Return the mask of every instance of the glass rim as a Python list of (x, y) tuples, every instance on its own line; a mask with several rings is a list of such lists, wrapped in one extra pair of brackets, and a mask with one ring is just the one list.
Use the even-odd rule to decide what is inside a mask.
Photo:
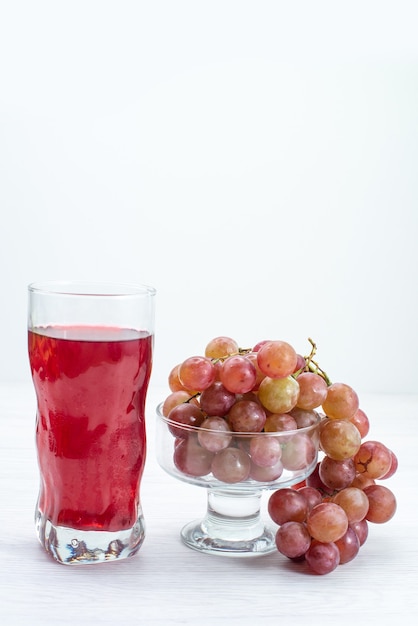
[(35, 294), (77, 297), (119, 297), (152, 296), (156, 295), (156, 289), (150, 285), (138, 283), (127, 283), (112, 281), (91, 281), (69, 280), (52, 280), (50, 281), (38, 281), (28, 284), (28, 292)]

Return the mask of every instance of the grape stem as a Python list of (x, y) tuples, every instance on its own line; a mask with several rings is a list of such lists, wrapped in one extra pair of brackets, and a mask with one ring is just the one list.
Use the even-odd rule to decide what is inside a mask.
[(309, 355), (304, 357), (305, 361), (305, 367), (300, 371), (307, 371), (312, 372), (319, 375), (324, 379), (329, 387), (332, 383), (329, 377), (326, 373), (318, 364), (313, 358), (317, 351), (317, 347), (315, 342), (310, 338), (307, 339), (311, 345), (311, 350)]

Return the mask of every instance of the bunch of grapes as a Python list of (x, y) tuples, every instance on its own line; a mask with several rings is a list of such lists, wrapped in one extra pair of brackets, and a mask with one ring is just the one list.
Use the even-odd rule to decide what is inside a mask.
[[(265, 340), (243, 350), (233, 338), (217, 336), (207, 344), (204, 355), (190, 357), (174, 367), (168, 377), (170, 392), (162, 406), (163, 415), (168, 418), (175, 441), (174, 464), (179, 471), (192, 476), (203, 476), (210, 473), (219, 481), (235, 483), (251, 480), (266, 482), (278, 480), (284, 470), (293, 472), (294, 484), (273, 491), (268, 503), (268, 513), (277, 526), (276, 543), (278, 551), (291, 560), (305, 562), (316, 574), (325, 574), (354, 559), (367, 538), (369, 522), (382, 523), (389, 521), (396, 512), (396, 500), (392, 491), (377, 481), (389, 479), (397, 471), (398, 461), (395, 453), (381, 442), (364, 440), (369, 431), (369, 418), (359, 406), (359, 398), (353, 388), (344, 383), (333, 383), (315, 360), (316, 344), (309, 338), (311, 349), (309, 355), (301, 357), (289, 343), (279, 340)], [(302, 472), (303, 480), (297, 481), (298, 472)], [(318, 444), (321, 457), (317, 457)]]

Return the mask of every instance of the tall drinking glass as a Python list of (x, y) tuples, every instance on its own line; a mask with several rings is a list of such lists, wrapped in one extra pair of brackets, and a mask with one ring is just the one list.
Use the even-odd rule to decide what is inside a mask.
[(155, 290), (149, 286), (105, 283), (48, 282), (29, 284), (28, 321), (28, 344), (30, 367), (37, 400), (36, 443), (40, 476), (40, 486), (35, 515), (37, 534), (45, 550), (61, 564), (91, 564), (134, 556), (142, 544), (145, 531), (140, 499), (140, 486), (146, 455), (145, 404), (152, 364), (154, 328), (154, 310)]

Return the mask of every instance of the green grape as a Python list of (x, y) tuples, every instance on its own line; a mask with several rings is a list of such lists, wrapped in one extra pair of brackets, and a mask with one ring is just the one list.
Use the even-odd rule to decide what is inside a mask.
[(269, 377), (265, 377), (260, 384), (258, 396), (263, 406), (272, 413), (280, 414), (289, 412), (296, 404), (299, 392), (299, 386), (296, 380), (290, 376), (278, 379), (274, 379)]

